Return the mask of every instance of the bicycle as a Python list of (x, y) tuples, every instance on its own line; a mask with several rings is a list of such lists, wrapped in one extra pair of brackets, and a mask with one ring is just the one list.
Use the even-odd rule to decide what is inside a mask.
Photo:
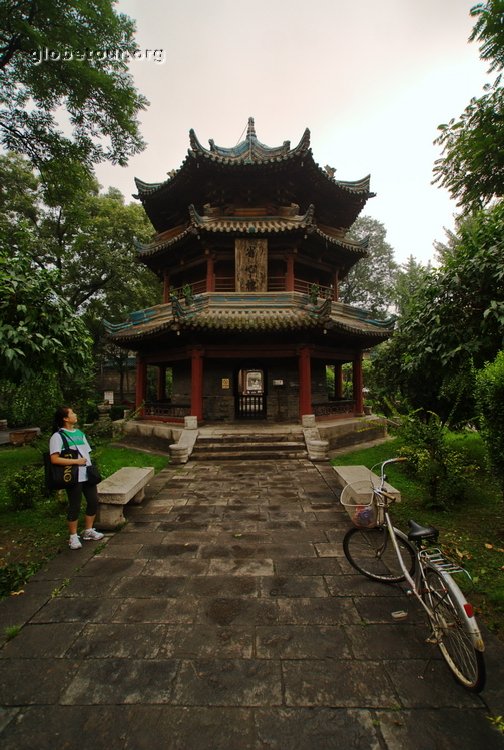
[[(424, 527), (412, 520), (408, 521), (409, 529), (407, 535), (393, 526), (389, 509), (398, 499), (386, 484), (385, 466), (408, 459), (394, 458), (375, 465), (369, 475), (380, 465), (380, 480), (378, 486), (374, 486), (372, 479), (346, 485), (341, 494), (341, 502), (351, 517), (354, 527), (349, 529), (343, 540), (344, 554), (352, 567), (370, 579), (390, 584), (406, 582), (406, 594), (416, 598), (427, 615), (431, 630), (427, 642), (437, 645), (455, 679), (470, 691), (481, 692), (485, 683), (484, 644), (474, 614), (474, 610), (451, 575), (457, 573), (463, 573), (470, 577), (467, 571), (445, 557), (436, 545), (440, 534), (434, 526)], [(397, 620), (407, 618), (407, 611), (392, 612), (392, 617)]]

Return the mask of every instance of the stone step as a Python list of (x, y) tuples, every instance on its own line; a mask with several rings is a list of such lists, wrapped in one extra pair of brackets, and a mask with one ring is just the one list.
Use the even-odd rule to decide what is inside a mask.
[(304, 449), (304, 442), (300, 441), (293, 442), (273, 443), (269, 441), (255, 442), (254, 443), (237, 440), (232, 440), (225, 442), (213, 442), (213, 441), (202, 443), (198, 440), (194, 446), (193, 453), (201, 450), (219, 452), (231, 449), (235, 450), (239, 449), (248, 452), (276, 450), (287, 451)]
[(296, 451), (288, 452), (279, 450), (263, 452), (264, 451), (250, 452), (231, 450), (223, 451), (218, 453), (211, 451), (206, 451), (202, 450), (197, 452), (193, 451), (191, 455), (191, 460), (201, 461), (222, 460), (249, 460), (254, 461), (261, 460), (265, 461), (307, 458), (307, 451)]
[(249, 443), (277, 443), (296, 442), (301, 444), (305, 443), (303, 434), (259, 434), (250, 434), (230, 433), (232, 434), (212, 435), (198, 435), (197, 444), (216, 443), (221, 443), (225, 444), (230, 442)]
[(199, 436), (190, 457), (195, 460), (229, 460), (233, 459), (252, 460), (273, 460), (293, 458), (307, 458), (307, 453), (303, 435), (287, 433), (272, 434), (248, 433), (236, 433), (219, 435)]

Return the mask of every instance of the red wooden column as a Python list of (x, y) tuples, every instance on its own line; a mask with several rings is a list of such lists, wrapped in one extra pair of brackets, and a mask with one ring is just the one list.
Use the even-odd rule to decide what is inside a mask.
[(199, 422), (203, 419), (203, 357), (202, 350), (198, 348), (192, 348), (191, 353), (191, 416), (196, 416)]
[(353, 363), (353, 389), (354, 407), (356, 416), (363, 416), (364, 412), (363, 395), (363, 380), (362, 357), (362, 351), (355, 356)]
[(333, 297), (332, 297), (335, 302), (339, 301), (339, 271), (334, 272), (333, 281)]
[[(136, 362), (136, 401), (135, 406), (136, 410), (139, 410), (146, 397), (146, 381), (147, 367), (140, 355), (137, 355)], [(143, 410), (139, 412), (139, 416), (143, 416)]]
[(170, 289), (170, 279), (169, 275), (167, 271), (164, 271), (163, 278), (163, 302), (166, 303), (169, 301)]
[(312, 413), (311, 390), (311, 349), (307, 346), (303, 346), (299, 351), (299, 402), (300, 418), (304, 415)]
[(214, 257), (210, 254), (207, 255), (206, 272), (206, 292), (214, 292), (215, 290)]

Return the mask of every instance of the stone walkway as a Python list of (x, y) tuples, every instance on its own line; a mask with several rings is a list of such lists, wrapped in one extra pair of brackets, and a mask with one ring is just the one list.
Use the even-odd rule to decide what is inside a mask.
[[(374, 583), (354, 573), (342, 555), (341, 541), (349, 522), (338, 504), (334, 473), (328, 465), (299, 460), (280, 463), (243, 462), (195, 463), (165, 470), (152, 481), (144, 504), (126, 509), (130, 523), (103, 543), (85, 543), (82, 551), (66, 551), (33, 578), (22, 595), (0, 602), (1, 633), (6, 626), (23, 625), (19, 634), (0, 649), (1, 750), (81, 748), (116, 750), (323, 750), (335, 748), (432, 750), (504, 748), (504, 737), (492, 727), (487, 714), (504, 714), (504, 647), (488, 634), (488, 686), (479, 697), (456, 685), (434, 646), (426, 645), (422, 617), (398, 589)], [(409, 620), (393, 623), (390, 612), (410, 606)]]

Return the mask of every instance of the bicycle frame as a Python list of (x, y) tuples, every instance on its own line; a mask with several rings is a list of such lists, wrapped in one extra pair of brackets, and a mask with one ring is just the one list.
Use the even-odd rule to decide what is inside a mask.
[[(472, 614), (468, 614), (466, 607), (467, 603), (463, 594), (451, 576), (450, 571), (455, 572), (460, 569), (449, 565), (439, 550), (429, 552), (428, 548), (423, 551), (418, 544), (410, 543), (415, 553), (416, 562), (414, 579), (410, 574), (405, 565), (399, 548), (396, 536), (399, 530), (394, 529), (389, 511), (389, 504), (395, 500), (382, 489), (384, 484), (383, 463), (382, 467), (381, 488), (374, 488), (374, 492), (377, 497), (379, 525), (386, 525), (398, 562), (409, 588), (406, 593), (415, 597), (427, 614), (433, 627), (433, 635), (437, 642), (440, 636), (436, 631), (436, 620), (433, 609), (429, 606), (421, 595), (430, 589), (423, 569), (430, 567), (439, 573), (445, 581), (449, 577), (449, 584), (453, 594), (458, 598), (461, 612), (465, 618), (469, 632), (473, 641), (474, 648), (480, 652), (484, 652), (484, 644), (478, 626)], [(408, 536), (399, 531), (399, 535), (408, 541)], [(390, 462), (394, 462), (393, 458)]]
[[(406, 595), (415, 597), (430, 622), (430, 633), (426, 641), (437, 646), (455, 679), (469, 690), (479, 692), (484, 688), (486, 672), (483, 655), (484, 645), (474, 614), (474, 610), (453, 578), (452, 573), (468, 572), (445, 557), (439, 549), (433, 546), (437, 541), (438, 531), (432, 526), (425, 527), (410, 521), (410, 531), (407, 535), (393, 526), (390, 511), (391, 506), (401, 498), (385, 484), (386, 477), (384, 470), (387, 464), (406, 460), (398, 458), (381, 463), (381, 476), (378, 483), (371, 469), (372, 498), (365, 507), (373, 510), (365, 516), (350, 514), (355, 527), (347, 531), (343, 540), (343, 550), (348, 561), (356, 570), (371, 579), (387, 583), (406, 583)], [(398, 621), (408, 616), (407, 611), (392, 612), (392, 617)], [(341, 501), (346, 507), (354, 504), (342, 495)], [(354, 490), (350, 489), (347, 494), (351, 499)]]

